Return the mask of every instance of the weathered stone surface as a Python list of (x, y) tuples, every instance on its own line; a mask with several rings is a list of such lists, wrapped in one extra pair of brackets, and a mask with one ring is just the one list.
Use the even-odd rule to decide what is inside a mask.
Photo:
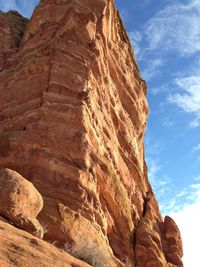
[(44, 235), (44, 230), (42, 226), (41, 226), (39, 222), (36, 218), (24, 216), (23, 214), (20, 214), (15, 217), (11, 219), (12, 224), (13, 224), (21, 229), (22, 229), (32, 234), (37, 237), (42, 239)]
[(0, 266), (5, 267), (36, 267), (34, 266), (43, 267), (91, 267), (91, 266), (71, 256), (67, 253), (56, 248), (53, 244), (49, 244), (42, 240), (34, 237), (28, 233), (18, 229), (6, 223), (2, 222), (0, 217)]
[(0, 73), (0, 131), (4, 141), (0, 142), (0, 167), (14, 169), (33, 183), (44, 197), (44, 208), (39, 216), (40, 221), (48, 228), (44, 238), (96, 267), (122, 266), (126, 263), (138, 266), (183, 266), (174, 255), (180, 251), (181, 241), (177, 241), (176, 251), (171, 245), (167, 228), (160, 214), (159, 209), (147, 177), (143, 141), (148, 111), (146, 96), (146, 86), (136, 65), (129, 40), (113, 1), (106, 0), (90, 0), (42, 0), (36, 9), (22, 40), (18, 51), (13, 50), (6, 54), (5, 62)]
[(8, 169), (0, 170), (0, 216), (10, 220), (14, 224), (20, 228), (25, 230), (33, 234), (38, 237), (43, 238), (43, 229), (42, 227), (36, 218), (39, 213), (43, 207), (43, 200), (40, 194), (33, 185), (32, 183), (31, 183), (16, 172)]
[(11, 50), (16, 51), (16, 48), (19, 47), (28, 23), (28, 19), (27, 19), (23, 17), (16, 11), (10, 11), (6, 13), (4, 13), (0, 11), (0, 70), (3, 68), (6, 63), (7, 53), (11, 52)]
[(20, 14), (16, 11), (12, 10), (4, 14), (4, 16), (7, 20), (9, 24), (10, 30), (10, 34), (13, 40), (12, 46), (15, 47), (19, 47), (25, 31), (26, 31), (27, 25), (29, 20), (25, 18)]
[(181, 238), (180, 232), (176, 224), (173, 219), (168, 216), (166, 216), (164, 220), (164, 228), (165, 238), (163, 242), (163, 246), (164, 250), (167, 260), (168, 260), (174, 264), (174, 265), (181, 266), (181, 259), (183, 255), (182, 241)]
[(14, 42), (14, 37), (11, 32), (11, 29), (10, 24), (4, 13), (3, 14), (0, 10), (0, 50), (1, 54), (6, 51), (7, 51), (12, 48), (13, 48)]

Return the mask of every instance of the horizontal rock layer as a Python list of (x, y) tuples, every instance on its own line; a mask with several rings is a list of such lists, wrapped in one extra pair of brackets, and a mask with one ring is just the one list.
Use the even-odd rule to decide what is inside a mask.
[(145, 161), (143, 140), (148, 112), (148, 106), (146, 98), (146, 83), (141, 78), (127, 34), (113, 1), (105, 0), (91, 0), (42, 0), (35, 10), (17, 50), (10, 49), (13, 35), (6, 22), (0, 23), (0, 32), (6, 37), (4, 47), (7, 51), (3, 61), (0, 73), (0, 167), (13, 169), (31, 181), (42, 195), (44, 200), (44, 208), (39, 217), (39, 221), (49, 229), (44, 238), (94, 266), (102, 267), (132, 265), (149, 267), (158, 266), (182, 266), (181, 260), (182, 252), (180, 233), (172, 220), (167, 218), (165, 223), (160, 214), (157, 202), (148, 181)]

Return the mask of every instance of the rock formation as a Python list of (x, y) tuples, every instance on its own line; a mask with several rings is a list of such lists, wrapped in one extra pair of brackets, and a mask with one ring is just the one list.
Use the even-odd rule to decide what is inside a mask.
[(16, 11), (10, 11), (6, 13), (2, 13), (0, 10), (0, 71), (3, 67), (5, 58), (7, 57), (7, 52), (11, 49), (15, 50), (13, 52), (17, 49), (22, 39), (27, 26), (28, 20), (29, 19), (24, 18)]
[(43, 267), (92, 267), (86, 263), (74, 258), (67, 253), (63, 251), (58, 249), (52, 244), (50, 244), (14, 227), (2, 221), (0, 217), (0, 266), (5, 267), (36, 267), (34, 266)]
[(0, 171), (0, 215), (11, 222), (18, 227), (26, 231), (31, 233), (36, 236), (42, 238), (43, 236), (43, 229), (42, 227), (36, 218), (39, 213), (43, 207), (43, 200), (40, 194), (33, 185), (33, 184), (28, 181), (14, 171), (8, 169), (4, 169)]
[(13, 33), (10, 21), (0, 14), (0, 41), (3, 45), (0, 68), (0, 167), (13, 169), (33, 183), (44, 199), (44, 207), (39, 216), (40, 221), (49, 231), (45, 234), (44, 239), (67, 251), (71, 254), (96, 267), (135, 266), (140, 267), (181, 266), (182, 247), (179, 230), (169, 217), (163, 222), (158, 205), (147, 177), (147, 170), (145, 162), (143, 141), (148, 113), (148, 106), (146, 98), (146, 83), (141, 78), (126, 31), (112, 0), (92, 0), (44, 0), (37, 6), (22, 38), (12, 48)]

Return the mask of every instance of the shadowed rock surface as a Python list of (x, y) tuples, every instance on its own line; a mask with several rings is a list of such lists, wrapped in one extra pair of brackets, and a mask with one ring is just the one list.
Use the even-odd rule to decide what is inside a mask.
[(44, 207), (39, 216), (39, 221), (49, 229), (44, 239), (67, 251), (71, 254), (96, 267), (122, 266), (153, 267), (181, 266), (182, 246), (179, 230), (172, 219), (162, 219), (157, 202), (148, 181), (143, 142), (148, 112), (148, 106), (146, 98), (146, 83), (141, 78), (128, 37), (113, 1), (105, 0), (85, 0), (42, 0), (35, 10), (18, 49), (9, 49), (13, 35), (1, 15), (0, 28), (1, 36), (6, 36), (3, 47), (5, 52), (0, 67), (0, 167), (13, 169), (31, 181), (40, 192), (44, 200)]
[(10, 27), (10, 31), (13, 38), (13, 46), (18, 47), (19, 47), (21, 41), (26, 30), (27, 26), (29, 20), (25, 18), (20, 14), (16, 11), (12, 10), (8, 12), (3, 14), (5, 18), (6, 18), (8, 22)]

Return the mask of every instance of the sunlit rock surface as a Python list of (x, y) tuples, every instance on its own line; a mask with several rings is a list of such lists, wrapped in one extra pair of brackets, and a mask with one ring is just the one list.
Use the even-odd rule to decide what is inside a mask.
[(36, 267), (34, 266), (43, 267), (92, 267), (81, 260), (76, 259), (67, 253), (56, 248), (55, 246), (35, 237), (28, 233), (18, 229), (4, 222), (0, 216), (0, 266), (5, 267)]
[(171, 219), (166, 219), (164, 223), (147, 177), (147, 170), (144, 158), (144, 135), (148, 113), (148, 106), (146, 98), (146, 83), (141, 78), (128, 37), (113, 1), (103, 0), (78, 0), (42, 0), (35, 10), (26, 30), (17, 44), (12, 45), (13, 35), (8, 22), (2, 13), (0, 17), (0, 40), (4, 40), (1, 50), (0, 65), (0, 167), (13, 169), (32, 182), (44, 198), (44, 207), (38, 219), (48, 230), (43, 238), (52, 243), (93, 266), (104, 267), (127, 266), (150, 267), (181, 266), (182, 246), (179, 230)]
[(0, 170), (0, 216), (2, 216), (16, 226), (40, 238), (43, 238), (43, 228), (39, 222), (36, 218), (39, 213), (43, 207), (43, 200), (40, 194), (33, 185), (33, 184), (24, 178), (16, 172), (8, 169)]

